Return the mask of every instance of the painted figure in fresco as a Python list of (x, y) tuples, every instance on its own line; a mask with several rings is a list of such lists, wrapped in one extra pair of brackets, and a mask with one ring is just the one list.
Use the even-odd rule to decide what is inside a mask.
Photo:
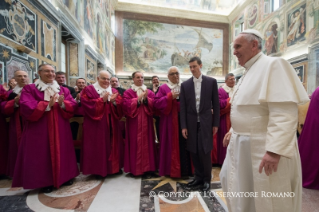
[(87, 78), (92, 79), (94, 79), (94, 65), (89, 61), (87, 61)]
[(303, 15), (305, 10), (302, 8), (300, 8), (300, 9), (294, 12), (290, 17), (291, 23), (289, 26), (288, 30), (289, 30), (287, 38), (289, 44), (290, 43), (294, 41), (294, 40), (299, 38), (304, 32), (305, 30), (304, 15)]
[(85, 24), (85, 28), (90, 36), (93, 38), (93, 29), (94, 17), (94, 13), (92, 8), (93, 4), (93, 1), (92, 0), (88, 0), (86, 1), (85, 14), (85, 19), (84, 17)]
[(270, 24), (267, 31), (265, 33), (265, 47), (267, 55), (277, 52), (277, 24)]

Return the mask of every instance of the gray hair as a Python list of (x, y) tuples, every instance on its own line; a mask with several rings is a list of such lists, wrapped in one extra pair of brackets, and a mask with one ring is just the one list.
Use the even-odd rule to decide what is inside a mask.
[(178, 73), (179, 71), (179, 70), (177, 66), (171, 66), (168, 70), (167, 74), (169, 74), (169, 72), (172, 71), (170, 70), (174, 68), (177, 69)]
[(232, 73), (228, 73), (225, 77), (225, 81), (227, 81), (228, 77), (233, 77), (235, 75)]
[(246, 40), (250, 42), (257, 41), (258, 45), (258, 49), (261, 50), (262, 50), (262, 38), (259, 37), (253, 34), (247, 33), (240, 33), (240, 35), (245, 35), (243, 36), (247, 39)]
[(100, 77), (100, 74), (102, 73), (106, 73), (110, 76), (108, 77), (111, 77), (111, 74), (106, 70), (101, 70), (100, 72), (99, 70), (98, 77)]
[(115, 76), (113, 76), (109, 79), (112, 80), (112, 78), (116, 78), (119, 82), (119, 78)]
[(16, 70), (14, 71), (14, 75), (13, 79), (15, 77), (16, 73), (16, 72), (21, 71), (22, 71), (26, 73), (28, 76), (28, 72), (20, 69)]
[(55, 67), (53, 65), (49, 64), (42, 64), (38, 66), (38, 72), (42, 71), (42, 67), (45, 66), (52, 66), (50, 67), (54, 68), (55, 71)]

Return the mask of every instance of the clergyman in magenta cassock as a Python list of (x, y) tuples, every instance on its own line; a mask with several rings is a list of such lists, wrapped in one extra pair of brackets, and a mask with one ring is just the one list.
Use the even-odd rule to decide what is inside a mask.
[[(6, 175), (7, 173), (7, 168), (8, 150), (8, 127), (6, 121), (5, 115), (3, 113), (2, 109), (0, 109), (0, 135), (1, 133), (0, 140), (0, 175)], [(0, 103), (6, 100), (7, 98), (7, 91), (2, 87), (4, 86), (0, 85)]]
[[(12, 187), (22, 187), (25, 189), (33, 189), (53, 186), (58, 188), (64, 183), (71, 180), (79, 174), (73, 144), (69, 120), (73, 115), (76, 105), (75, 101), (70, 94), (68, 89), (58, 85), (56, 81), (54, 81), (55, 71), (53, 67), (49, 65), (40, 65), (38, 72), (42, 78), (36, 81), (36, 83), (24, 86), (20, 99), (20, 113), (26, 120), (20, 143), (13, 179)], [(62, 107), (57, 101), (50, 107), (51, 98), (60, 98), (64, 96)], [(48, 78), (51, 83), (46, 83)]]
[[(83, 109), (84, 114), (82, 150), (81, 155), (81, 169), (84, 175), (93, 174), (105, 177), (110, 174), (115, 174), (123, 167), (123, 163), (120, 157), (120, 145), (122, 142), (122, 137), (121, 132), (118, 126), (121, 118), (122, 118), (121, 97), (116, 89), (111, 88), (109, 85), (110, 75), (105, 71), (100, 71), (97, 82), (84, 88), (81, 94), (81, 106)], [(105, 101), (103, 99), (103, 95), (107, 95)], [(112, 100), (111, 96), (115, 96)], [(104, 82), (108, 85), (103, 85)]]
[(154, 100), (154, 106), (160, 113), (160, 121), (159, 125), (160, 143), (159, 171), (159, 175), (163, 176), (167, 176), (178, 178), (191, 175), (191, 167), (190, 156), (186, 148), (186, 141), (181, 134), (181, 130), (179, 122), (179, 114), (180, 110), (179, 95), (180, 86), (179, 77), (179, 72), (177, 67), (172, 67), (169, 69), (168, 76), (169, 82), (160, 86)]
[[(143, 75), (140, 71), (136, 73), (133, 73), (133, 79), (137, 85), (133, 84), (131, 89), (125, 90), (123, 97), (123, 110), (126, 117), (126, 136), (125, 147), (124, 170), (136, 176), (142, 175), (147, 172), (157, 171), (156, 170), (158, 166), (156, 156), (155, 135), (153, 121), (153, 105), (154, 93), (148, 89), (143, 83)], [(139, 102), (139, 96), (144, 95), (143, 99)]]
[(8, 100), (1, 103), (1, 110), (6, 116), (10, 117), (9, 130), (9, 141), (8, 156), (7, 175), (13, 178), (16, 160), (20, 143), (25, 120), (20, 114), (19, 100), (20, 98), (21, 92), (23, 88), (28, 82), (28, 75), (26, 71), (19, 70), (14, 73), (17, 84), (13, 90), (8, 91)]
[(318, 158), (319, 147), (318, 143), (319, 137), (319, 133), (318, 129), (319, 127), (319, 112), (318, 108), (319, 104), (319, 86), (312, 94), (307, 114), (303, 128), (300, 136), (298, 140), (300, 156), (301, 160), (302, 172), (302, 186), (306, 188), (319, 190), (319, 156)]

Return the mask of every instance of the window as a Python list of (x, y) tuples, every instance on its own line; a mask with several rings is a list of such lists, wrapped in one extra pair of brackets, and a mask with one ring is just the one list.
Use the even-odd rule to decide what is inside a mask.
[(61, 71), (65, 73), (66, 71), (66, 46), (62, 41), (61, 43)]
[(276, 11), (280, 6), (280, 0), (272, 0), (272, 8), (273, 10), (271, 11)]

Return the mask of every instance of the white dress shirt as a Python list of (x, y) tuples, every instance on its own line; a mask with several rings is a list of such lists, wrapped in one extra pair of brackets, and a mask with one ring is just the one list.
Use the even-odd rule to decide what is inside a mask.
[(201, 89), (202, 77), (202, 73), (197, 80), (197, 78), (193, 76), (193, 78), (195, 93), (196, 107), (197, 113), (197, 122), (200, 122), (199, 114), (200, 100)]

